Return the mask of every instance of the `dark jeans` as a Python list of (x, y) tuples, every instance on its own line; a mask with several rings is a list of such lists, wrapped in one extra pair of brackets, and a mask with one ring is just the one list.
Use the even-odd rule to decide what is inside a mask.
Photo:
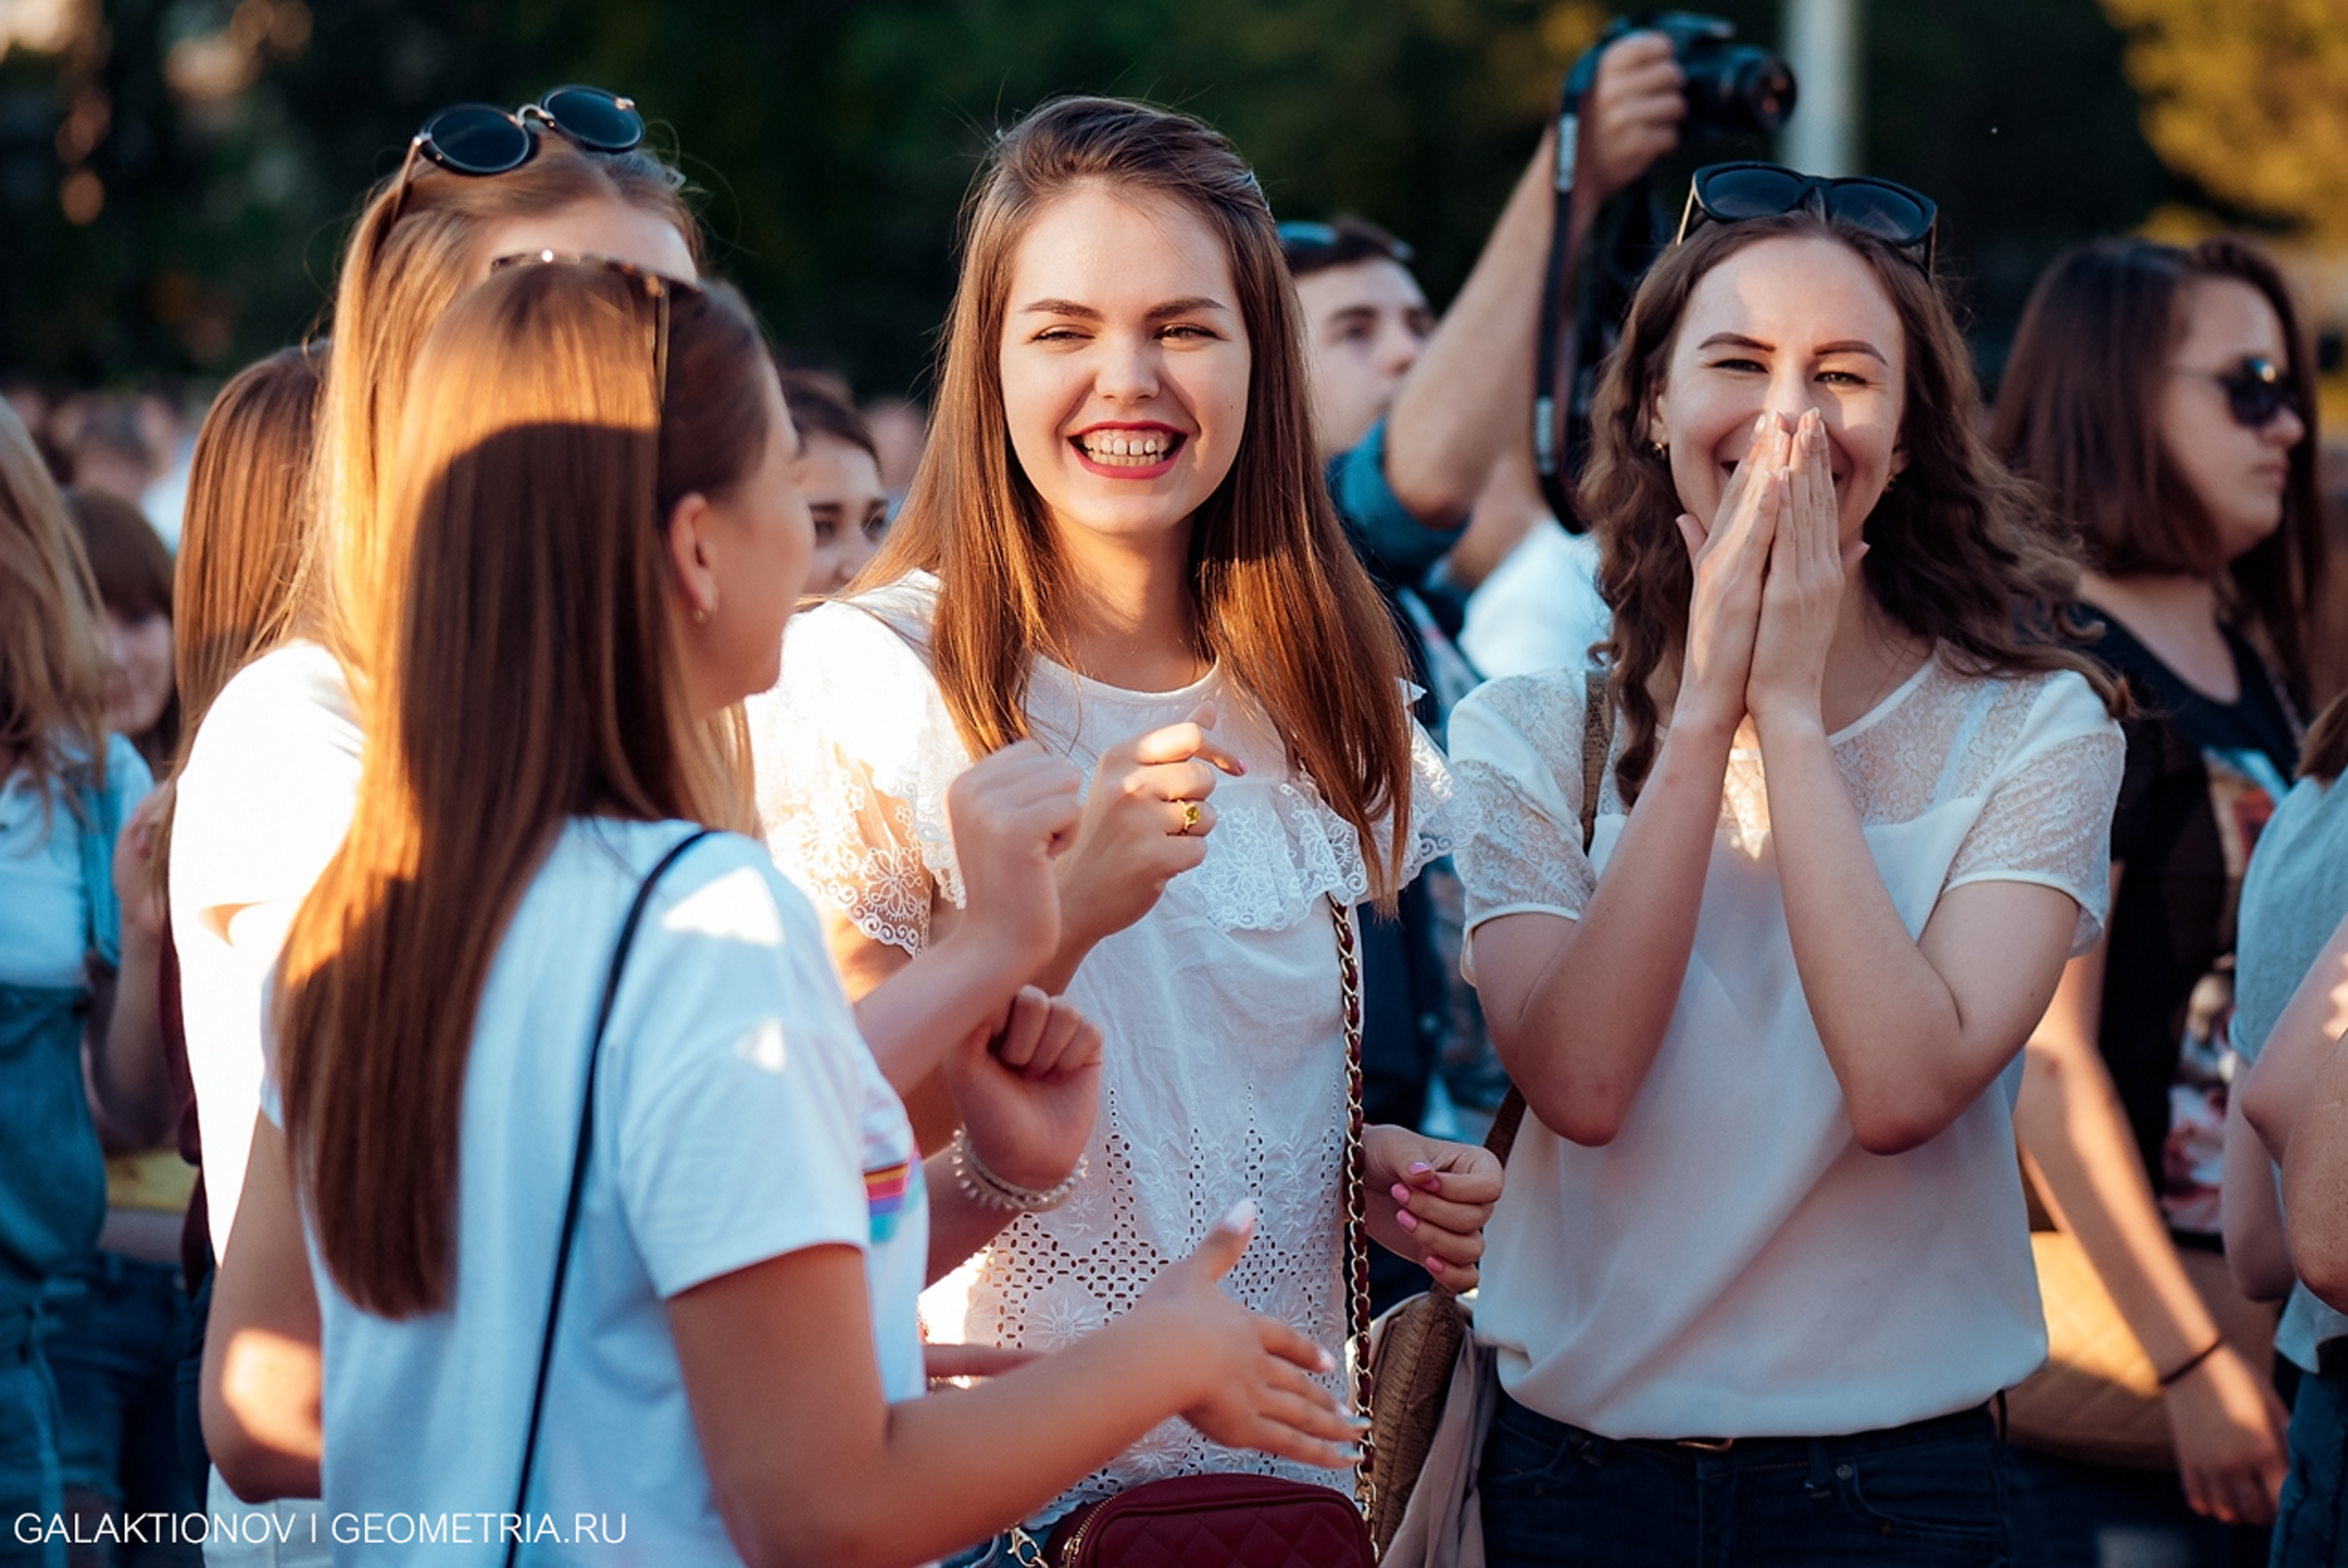
[(1881, 1431), (1816, 1438), (1745, 1438), (1717, 1453), (1662, 1441), (1608, 1439), (1539, 1415), (1505, 1396), (1483, 1453), (1478, 1482), (1489, 1568), (1819, 1568), (1862, 1564), (2002, 1568), (2009, 1560), (2004, 1502), (2004, 1448), (1985, 1409)]
[(2289, 1427), (2289, 1471), (2273, 1536), (2270, 1561), (2272, 1568), (2332, 1568), (2348, 1564), (2348, 1374), (2307, 1375), (2300, 1380)]
[(45, 1345), (62, 1411), (59, 1449), (69, 1509), (81, 1519), (72, 1568), (152, 1567), (200, 1563), (200, 1548), (183, 1544), (93, 1540), (103, 1514), (183, 1515), (203, 1511), (204, 1494), (189, 1490), (187, 1471), (180, 1462), (177, 1387), (187, 1305), (175, 1267), (99, 1252), (51, 1284), (48, 1299), (55, 1325)]
[(2078, 1464), (2016, 1450), (2008, 1473), (2017, 1568), (2239, 1568), (2265, 1560), (2266, 1531), (2234, 1528), (2192, 1513), (2175, 1472), (2129, 1470)]
[(32, 1309), (0, 1310), (0, 1564), (9, 1568), (65, 1568), (67, 1548), (53, 1528), (62, 1510), (63, 1488), (57, 1453), (57, 1402), (54, 1385), (41, 1349), (37, 1314)]

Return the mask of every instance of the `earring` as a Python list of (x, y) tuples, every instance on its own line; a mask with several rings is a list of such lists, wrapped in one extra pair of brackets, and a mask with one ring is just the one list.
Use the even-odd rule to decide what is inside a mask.
[(696, 606), (691, 612), (691, 619), (697, 624), (706, 624), (710, 619), (709, 612), (706, 608)]
[(1650, 442), (1654, 456), (1659, 460), (1667, 462), (1669, 458), (1669, 443), (1661, 440), (1656, 440)]

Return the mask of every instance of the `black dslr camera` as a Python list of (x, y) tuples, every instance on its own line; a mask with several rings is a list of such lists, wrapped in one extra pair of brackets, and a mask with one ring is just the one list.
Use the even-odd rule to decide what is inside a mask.
[(1691, 138), (1708, 133), (1775, 132), (1794, 111), (1797, 90), (1794, 75), (1783, 57), (1757, 45), (1735, 42), (1735, 25), (1726, 19), (1689, 12), (1669, 11), (1615, 18), (1569, 74), (1565, 90), (1569, 102), (1585, 96), (1595, 80), (1599, 55), (1614, 40), (1633, 31), (1659, 31), (1672, 42), (1676, 61), (1683, 72), (1689, 114), (1683, 129)]

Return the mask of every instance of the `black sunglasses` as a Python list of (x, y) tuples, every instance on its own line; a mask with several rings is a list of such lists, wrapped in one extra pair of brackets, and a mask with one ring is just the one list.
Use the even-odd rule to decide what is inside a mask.
[(496, 257), (489, 263), (492, 273), (510, 268), (528, 266), (566, 266), (594, 268), (615, 273), (631, 282), (657, 308), (653, 346), (657, 391), (657, 407), (664, 409), (668, 374), (671, 299), (677, 294), (698, 299), (703, 291), (696, 284), (648, 269), (612, 256), (542, 250)]
[(2206, 377), (2215, 381), (2224, 392), (2230, 416), (2236, 424), (2248, 430), (2263, 430), (2287, 408), (2304, 417), (2296, 390), (2282, 368), (2264, 357), (2249, 355), (2227, 370), (2204, 371), (2176, 366), (2178, 374)]
[(510, 111), (481, 103), (459, 103), (431, 115), (411, 140), (397, 180), (391, 214), (395, 220), (419, 155), (454, 173), (476, 177), (502, 174), (520, 167), (533, 157), (538, 146), (533, 124), (550, 127), (585, 150), (606, 153), (626, 152), (643, 144), (646, 124), (632, 100), (593, 86), (566, 85), (550, 90), (536, 102)]
[(1742, 161), (1709, 165), (1695, 171), (1676, 242), (1682, 241), (1704, 222), (1729, 223), (1805, 210), (1876, 237), (1911, 255), (1929, 275), (1936, 250), (1937, 207), (1927, 196), (1901, 184), (1870, 177), (1818, 177), (1767, 162)]
[(1414, 259), (1414, 249), (1405, 241), (1394, 238), (1381, 244), (1372, 244), (1370, 237), (1354, 230), (1342, 234), (1330, 223), (1308, 221), (1284, 221), (1275, 225), (1278, 243), (1292, 266), (1307, 266), (1348, 242), (1357, 245), (1370, 244), (1363, 258), (1378, 255), (1407, 266)]

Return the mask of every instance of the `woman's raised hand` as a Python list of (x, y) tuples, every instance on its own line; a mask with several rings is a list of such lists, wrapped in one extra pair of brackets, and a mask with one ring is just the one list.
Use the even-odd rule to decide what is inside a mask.
[(1783, 473), (1789, 438), (1777, 417), (1765, 412), (1756, 419), (1751, 442), (1723, 492), (1717, 515), (1708, 528), (1686, 513), (1676, 519), (1695, 571), (1683, 673), (1674, 708), (1674, 723), (1735, 726), (1745, 715), (1747, 679), (1754, 650), (1769, 560), (1788, 489)]
[(1062, 922), (1058, 887), (1052, 862), (1074, 842), (1080, 813), (1081, 772), (1030, 739), (996, 751), (957, 776), (946, 792), (946, 806), (966, 898), (965, 927), (1011, 950), (1014, 961), (1008, 966), (1023, 972), (1045, 961), (1059, 944)]
[(1348, 1417), (1336, 1397), (1311, 1377), (1335, 1370), (1335, 1360), (1301, 1332), (1240, 1306), (1219, 1288), (1219, 1282), (1243, 1255), (1255, 1229), (1254, 1201), (1245, 1200), (1220, 1222), (1193, 1253), (1161, 1272), (1135, 1305), (1134, 1316), (1151, 1316), (1155, 1330), (1183, 1335), (1203, 1397), (1182, 1412), (1183, 1419), (1212, 1441), (1332, 1468), (1347, 1467), (1363, 1428)]
[(1209, 798), (1220, 774), (1241, 776), (1245, 766), (1213, 736), (1216, 708), (1206, 700), (1182, 722), (1143, 733), (1104, 751), (1095, 770), (1074, 846), (1058, 866), (1064, 934), (1086, 946), (1135, 922), (1150, 911), (1173, 877), (1200, 864), (1216, 818)]
[(968, 1037), (945, 1058), (946, 1080), (976, 1155), (988, 1169), (1016, 1186), (1047, 1191), (1067, 1177), (1084, 1152), (1096, 1117), (1103, 1038), (1100, 1028), (1070, 1005), (1029, 985), (1015, 994), (994, 1032)]
[(1846, 580), (1866, 550), (1864, 543), (1842, 544), (1827, 438), (1817, 412), (1806, 412), (1791, 433), (1791, 457), (1782, 480), (1786, 495), (1769, 554), (1768, 572), (1745, 694), (1745, 706), (1760, 728), (1791, 722), (1822, 725), (1822, 693), (1827, 654), (1837, 626)]

